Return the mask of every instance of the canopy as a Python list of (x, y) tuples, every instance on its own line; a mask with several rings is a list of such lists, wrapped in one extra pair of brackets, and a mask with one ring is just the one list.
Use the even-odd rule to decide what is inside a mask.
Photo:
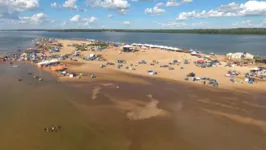
[(252, 68), (251, 70), (257, 71), (261, 69), (259, 68)]
[(190, 53), (193, 55), (196, 55), (198, 53), (194, 51)]
[(132, 46), (130, 45), (124, 45), (123, 48), (132, 48)]
[(198, 63), (204, 63), (206, 61), (202, 60), (197, 60)]
[(38, 63), (38, 65), (46, 65), (59, 62), (59, 60), (55, 59), (51, 59), (53, 60), (49, 60), (43, 61)]
[(51, 69), (52, 71), (63, 70), (65, 69), (65, 67), (60, 65), (61, 66), (52, 66)]
[(90, 54), (89, 57), (94, 57), (96, 55), (94, 54)]

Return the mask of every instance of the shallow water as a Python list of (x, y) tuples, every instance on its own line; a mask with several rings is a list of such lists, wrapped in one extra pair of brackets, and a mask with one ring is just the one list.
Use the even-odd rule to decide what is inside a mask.
[[(0, 64), (0, 128), (2, 129), (0, 137), (0, 149), (15, 150), (21, 149), (30, 150), (62, 149), (85, 150), (89, 149), (98, 150), (124, 150), (128, 149), (133, 150), (174, 150), (178, 149), (187, 150), (235, 150), (239, 149), (244, 150), (260, 150), (266, 149), (266, 112), (265, 95), (256, 95), (239, 93), (235, 93), (218, 89), (201, 88), (193, 87), (176, 83), (171, 83), (145, 78), (152, 85), (141, 85), (106, 81), (87, 83), (56, 83), (56, 79), (48, 73), (40, 71), (28, 64), (20, 64), (20, 68), (13, 68), (8, 64)], [(127, 118), (128, 112), (135, 111), (136, 108), (143, 108), (142, 113), (151, 100), (150, 94), (152, 98), (159, 101), (158, 109), (166, 112), (168, 114), (139, 120), (131, 120)], [(44, 132), (44, 128), (56, 124), (61, 125), (63, 129), (56, 133), (50, 133)], [(40, 75), (44, 78), (43, 82), (37, 81), (32, 75), (28, 75), (28, 72), (32, 72), (36, 75)], [(18, 82), (17, 78), (23, 78), (23, 81)], [(119, 85), (119, 89), (115, 88)], [(98, 91), (95, 96), (95, 91)]]

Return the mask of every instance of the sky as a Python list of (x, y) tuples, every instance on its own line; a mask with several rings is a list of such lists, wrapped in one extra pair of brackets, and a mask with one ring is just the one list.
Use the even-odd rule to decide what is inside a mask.
[(0, 0), (0, 29), (189, 29), (222, 28), (240, 28), (238, 27), (252, 28), (256, 27), (261, 28), (266, 27), (266, 0)]

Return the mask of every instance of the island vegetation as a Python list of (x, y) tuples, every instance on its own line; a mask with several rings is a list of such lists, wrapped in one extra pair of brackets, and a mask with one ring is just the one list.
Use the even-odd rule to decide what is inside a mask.
[(252, 34), (265, 35), (266, 33), (266, 28), (233, 28), (231, 29), (27, 29), (7, 30), (4, 31), (38, 31), (57, 32), (134, 32), (153, 33), (182, 33), (201, 34)]

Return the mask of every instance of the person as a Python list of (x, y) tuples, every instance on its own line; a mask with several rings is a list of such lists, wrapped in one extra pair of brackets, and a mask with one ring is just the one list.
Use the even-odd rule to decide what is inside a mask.
[(47, 133), (49, 131), (48, 128), (44, 128), (44, 129)]
[(203, 84), (206, 85), (206, 81), (204, 81)]

